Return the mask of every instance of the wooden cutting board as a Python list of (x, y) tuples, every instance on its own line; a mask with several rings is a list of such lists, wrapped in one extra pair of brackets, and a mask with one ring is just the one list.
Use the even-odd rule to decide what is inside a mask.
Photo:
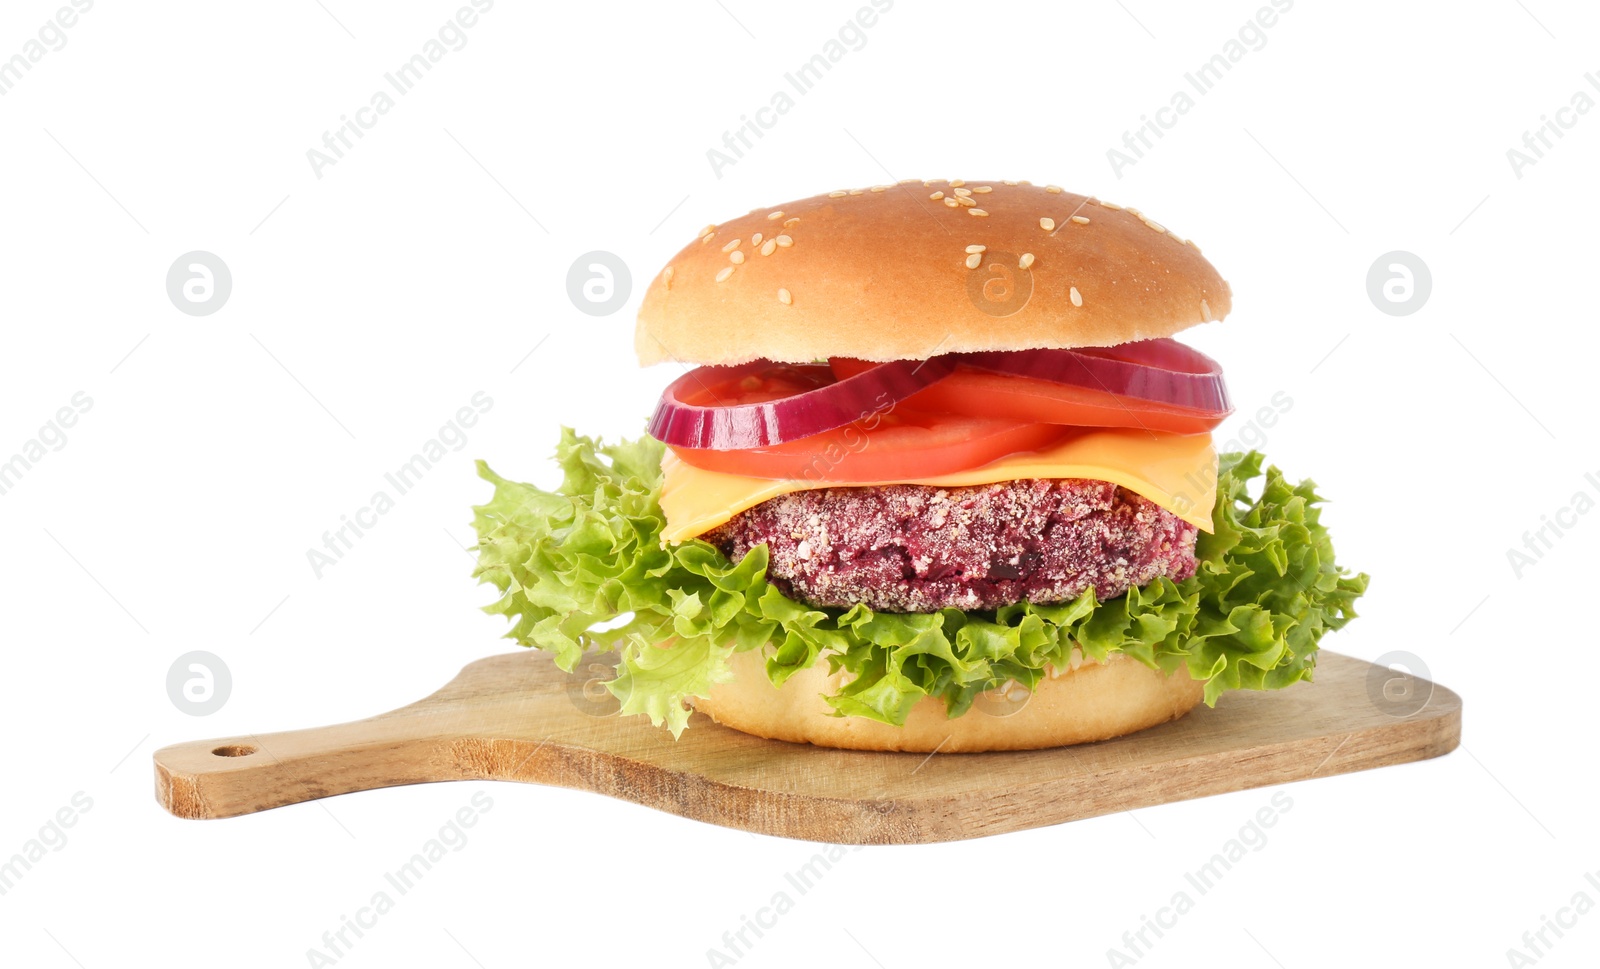
[(720, 726), (697, 713), (679, 741), (643, 718), (615, 716), (615, 703), (591, 680), (559, 671), (546, 655), (529, 650), (479, 659), (433, 696), (381, 716), (329, 727), (177, 744), (154, 753), (158, 799), (171, 813), (186, 818), (223, 818), (347, 792), (426, 782), (475, 779), (522, 781), (593, 791), (706, 822), (772, 835), (845, 844), (928, 843), (1009, 832), (1190, 798), (1427, 759), (1449, 753), (1460, 741), (1461, 699), (1448, 689), (1346, 656), (1321, 652), (1315, 682), (1269, 693), (1230, 692), (1213, 709), (1202, 706), (1178, 721), (1110, 741), (1051, 750), (970, 754), (883, 753), (835, 750), (757, 738)]

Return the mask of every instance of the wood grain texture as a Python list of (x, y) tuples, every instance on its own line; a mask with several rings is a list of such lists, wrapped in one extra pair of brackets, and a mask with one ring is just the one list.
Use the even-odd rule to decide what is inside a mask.
[(765, 740), (722, 727), (697, 713), (679, 742), (641, 718), (598, 714), (615, 706), (584, 692), (582, 680), (557, 669), (546, 655), (530, 651), (479, 659), (434, 695), (388, 714), (336, 726), (178, 744), (155, 752), (157, 798), (166, 809), (183, 818), (224, 818), (336, 794), (405, 784), (472, 779), (523, 781), (593, 791), (706, 822), (777, 836), (847, 844), (929, 843), (998, 834), (1179, 800), (1432, 758), (1454, 750), (1460, 739), (1461, 699), (1448, 689), (1416, 679), (1408, 686), (1427, 701), (1415, 713), (1386, 697), (1382, 684), (1398, 675), (1353, 658), (1322, 651), (1314, 682), (1271, 693), (1228, 692), (1214, 709), (1200, 707), (1183, 719), (1112, 741), (1049, 750), (945, 755), (843, 751)]

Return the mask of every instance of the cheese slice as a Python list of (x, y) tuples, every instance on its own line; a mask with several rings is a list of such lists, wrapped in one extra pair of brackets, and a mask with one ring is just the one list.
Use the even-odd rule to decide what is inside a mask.
[(1129, 489), (1209, 533), (1217, 479), (1217, 458), (1209, 433), (1185, 435), (1141, 430), (1108, 429), (1085, 433), (1040, 450), (1017, 453), (978, 468), (931, 477), (875, 482), (841, 482), (758, 478), (700, 469), (681, 461), (669, 448), (664, 458), (660, 503), (667, 522), (662, 535), (667, 543), (688, 540), (724, 523), (740, 512), (781, 494), (826, 487), (910, 484), (948, 487), (977, 485), (1024, 478), (1079, 478), (1109, 481)]

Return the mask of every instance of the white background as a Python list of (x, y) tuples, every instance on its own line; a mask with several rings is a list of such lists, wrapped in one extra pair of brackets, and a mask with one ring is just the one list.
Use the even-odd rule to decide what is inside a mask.
[[(1120, 179), (1105, 154), (1254, 16), (1255, 2), (900, 3), (720, 179), (705, 154), (853, 17), (857, 3), (498, 4), (344, 159), (314, 175), (308, 151), (451, 18), (453, 2), (122, 5), (101, 0), (0, 101), (0, 461), (22, 446), (79, 390), (94, 405), (0, 501), (5, 796), (0, 801), (0, 858), (19, 849), (79, 791), (92, 801), (68, 837), (0, 898), (4, 964), (102, 969), (148, 959), (172, 966), (296, 966), (480, 789), (493, 799), (470, 838), (339, 961), (339, 966), (696, 965), (814, 853), (814, 845), (715, 828), (588, 794), (512, 784), (435, 785), (364, 793), (221, 822), (179, 822), (152, 801), (151, 751), (182, 740), (341, 722), (420, 698), (473, 659), (511, 647), (471, 578), (469, 506), (487, 497), (471, 459), (547, 484), (557, 424), (632, 435), (674, 369), (636, 370), (631, 320), (645, 282), (702, 225), (788, 198), (907, 177), (1029, 178), (1133, 205), (1198, 243), (1234, 286), (1235, 315), (1190, 337), (1225, 364), (1239, 410), (1222, 441), (1281, 390), (1294, 406), (1264, 437), (1273, 461), (1322, 485), (1342, 561), (1374, 576), (1359, 619), (1326, 645), (1365, 658), (1406, 650), (1466, 699), (1464, 747), (1442, 760), (1288, 786), (1293, 810), (1139, 965), (1496, 965), (1586, 884), (1600, 857), (1589, 798), (1594, 566), (1600, 515), (1586, 514), (1519, 576), (1506, 554), (1583, 492), (1600, 498), (1594, 414), (1597, 111), (1519, 175), (1505, 153), (1590, 83), (1600, 12), (1573, 2), (1298, 3)], [(1263, 789), (965, 843), (851, 852), (738, 965), (1099, 964), (1273, 796)], [(319, 579), (305, 556), (479, 390), (494, 406), (442, 463)], [(232, 298), (211, 317), (178, 313), (163, 289), (168, 266), (191, 249), (215, 252), (232, 268)], [(589, 250), (616, 252), (633, 269), (633, 297), (613, 316), (582, 315), (566, 295), (567, 267)], [(232, 670), (232, 698), (204, 720), (180, 712), (165, 691), (168, 665), (194, 648), (218, 653)], [(1432, 269), (1432, 298), (1412, 316), (1382, 314), (1366, 294), (1368, 266), (1391, 249), (1415, 252)], [(13, 0), (0, 9), (0, 59), (19, 52), (54, 14), (54, 2)], [(1539, 965), (1592, 965), (1600, 951), (1600, 915), (1585, 914)]]

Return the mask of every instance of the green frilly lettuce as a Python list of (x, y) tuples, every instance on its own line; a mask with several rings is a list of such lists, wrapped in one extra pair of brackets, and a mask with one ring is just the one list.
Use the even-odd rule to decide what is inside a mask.
[[(1010, 605), (993, 612), (879, 613), (859, 605), (846, 610), (814, 608), (787, 597), (766, 580), (767, 548), (759, 545), (737, 563), (700, 539), (662, 547), (663, 514), (658, 501), (662, 445), (648, 437), (609, 446), (564, 428), (556, 453), (565, 478), (556, 492), (504, 479), (479, 461), (479, 474), (496, 487), (491, 501), (474, 509), (479, 564), (473, 574), (502, 593), (486, 610), (514, 621), (507, 638), (553, 652), (556, 664), (570, 672), (587, 650), (615, 650), (618, 676), (608, 684), (625, 714), (643, 714), (679, 735), (690, 717), (684, 701), (731, 677), (727, 660), (733, 652), (766, 648), (766, 673), (775, 685), (822, 659), (855, 675), (828, 701), (837, 713), (902, 725), (914, 704), (928, 695), (943, 701), (951, 718), (965, 712), (979, 694), (1012, 680), (1032, 688), (1051, 667), (1067, 668), (1074, 646), (1093, 661), (1117, 652), (1169, 673), (1183, 667), (1204, 683), (1208, 705), (1227, 689), (1278, 689), (1311, 677), (1320, 638), (1354, 618), (1353, 603), (1367, 586), (1367, 575), (1348, 575), (1337, 566), (1311, 481), (1291, 484), (1256, 451), (1221, 457), (1213, 533), (1197, 538), (1198, 574), (1177, 584), (1165, 577), (1101, 603), (1092, 590), (1067, 603)], [(1254, 498), (1248, 486), (1264, 477)]]

